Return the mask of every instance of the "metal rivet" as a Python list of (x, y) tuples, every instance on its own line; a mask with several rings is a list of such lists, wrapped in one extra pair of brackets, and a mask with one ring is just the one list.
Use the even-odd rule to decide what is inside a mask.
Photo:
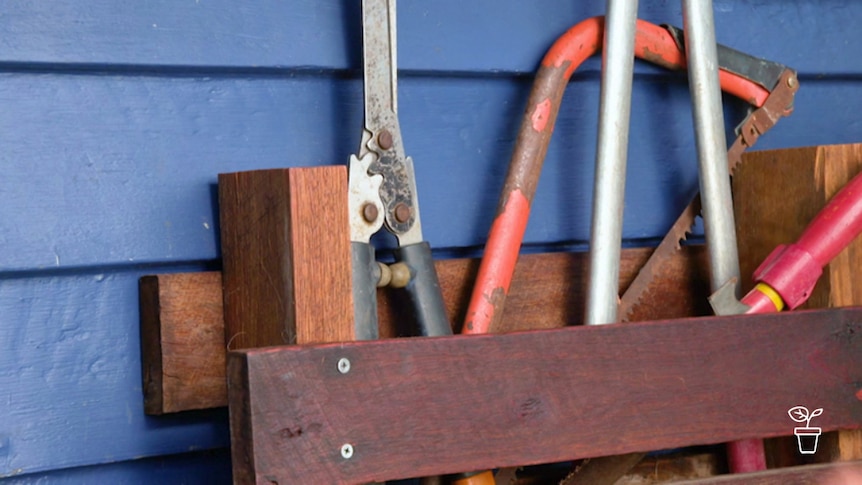
[(370, 223), (375, 221), (378, 216), (378, 209), (375, 204), (369, 202), (364, 204), (362, 208), (362, 215), (365, 221)]
[(341, 445), (341, 456), (345, 459), (349, 459), (353, 456), (354, 450), (352, 445), (348, 443)]
[(411, 210), (409, 206), (402, 202), (398, 203), (394, 209), (394, 215), (397, 222), (402, 223), (407, 222), (410, 218), (411, 214)]
[(788, 87), (792, 88), (795, 87), (796, 83), (797, 80), (795, 76), (792, 76), (788, 77), (786, 82), (787, 82)]
[(345, 374), (346, 374), (350, 371), (351, 367), (351, 364), (348, 358), (340, 358), (337, 364), (337, 367), (340, 373)]
[(386, 150), (392, 148), (393, 142), (393, 137), (390, 131), (383, 129), (378, 135), (378, 144), (381, 149)]

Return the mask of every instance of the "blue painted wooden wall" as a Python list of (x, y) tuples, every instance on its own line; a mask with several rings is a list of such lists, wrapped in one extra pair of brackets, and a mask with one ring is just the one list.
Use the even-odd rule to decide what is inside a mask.
[[(208, 483), (229, 481), (227, 416), (224, 410), (147, 418), (142, 412), (137, 281), (144, 274), (219, 268), (217, 173), (270, 167), (343, 164), (358, 146), (362, 114), (359, 0), (294, 1), (152, 0), (145, 2), (8, 0), (0, 8), (0, 382), (0, 474), (10, 483)], [(552, 41), (572, 24), (603, 11), (603, 1), (443, 0), (434, 2), (402, 1), (399, 5), (400, 112), (406, 148), (415, 160), (426, 234), (440, 257), (477, 254), (489, 226), (535, 67)], [(715, 0), (718, 41), (799, 69), (801, 82), (795, 113), (761, 140), (759, 148), (861, 141), (862, 100), (862, 3), (846, 0)], [(686, 77), (638, 64), (635, 83), (624, 233), (628, 244), (646, 244), (661, 236), (697, 183)], [(588, 233), (596, 129), (599, 61), (590, 60), (578, 71), (568, 90), (540, 184), (526, 240), (531, 250), (583, 249)], [(680, 1), (641, 0), (640, 16), (657, 23), (681, 23)], [(728, 126), (742, 119), (742, 105), (727, 101)]]

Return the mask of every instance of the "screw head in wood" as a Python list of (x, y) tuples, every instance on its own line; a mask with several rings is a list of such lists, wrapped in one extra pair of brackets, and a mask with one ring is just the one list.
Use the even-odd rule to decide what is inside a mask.
[(346, 374), (350, 372), (351, 366), (349, 359), (345, 358), (340, 358), (337, 364), (338, 371), (343, 374)]
[(353, 447), (351, 444), (347, 443), (341, 446), (341, 455), (344, 459), (348, 459), (352, 458), (354, 451)]

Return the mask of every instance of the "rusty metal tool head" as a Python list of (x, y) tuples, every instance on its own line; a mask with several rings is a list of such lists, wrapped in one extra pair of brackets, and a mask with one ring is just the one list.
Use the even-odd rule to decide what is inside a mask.
[[(397, 98), (397, 45), (395, 0), (362, 0), (365, 119), (358, 153), (350, 157), (348, 171), (348, 203), (353, 273), (353, 285), (356, 334), (358, 339), (374, 339), (378, 337), (376, 287), (386, 285), (403, 288), (412, 302), (419, 335), (447, 335), (451, 331), (429, 245), (423, 239), (413, 162), (405, 153), (398, 119)], [(399, 245), (394, 254), (399, 262), (389, 267), (376, 261), (374, 248), (370, 243), (371, 236), (384, 228), (395, 236)]]

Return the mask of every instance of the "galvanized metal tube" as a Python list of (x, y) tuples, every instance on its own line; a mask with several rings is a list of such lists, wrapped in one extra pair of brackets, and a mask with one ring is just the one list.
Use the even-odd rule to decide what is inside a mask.
[[(710, 264), (710, 280), (712, 293), (733, 278), (739, 278), (740, 273), (729, 174), (726, 151), (727, 147), (724, 131), (724, 123), (719, 82), (712, 0), (682, 0), (685, 34), (685, 46), (688, 63), (689, 84), (691, 92), (699, 167), (699, 180), (706, 241)], [(734, 291), (739, 298), (739, 284)]]
[(634, 59), (634, 50), (638, 2), (634, 0), (608, 0), (605, 29), (598, 132), (590, 245), (590, 263), (585, 324), (592, 325), (614, 323), (617, 319), (620, 251), (621, 253), (622, 222)]

